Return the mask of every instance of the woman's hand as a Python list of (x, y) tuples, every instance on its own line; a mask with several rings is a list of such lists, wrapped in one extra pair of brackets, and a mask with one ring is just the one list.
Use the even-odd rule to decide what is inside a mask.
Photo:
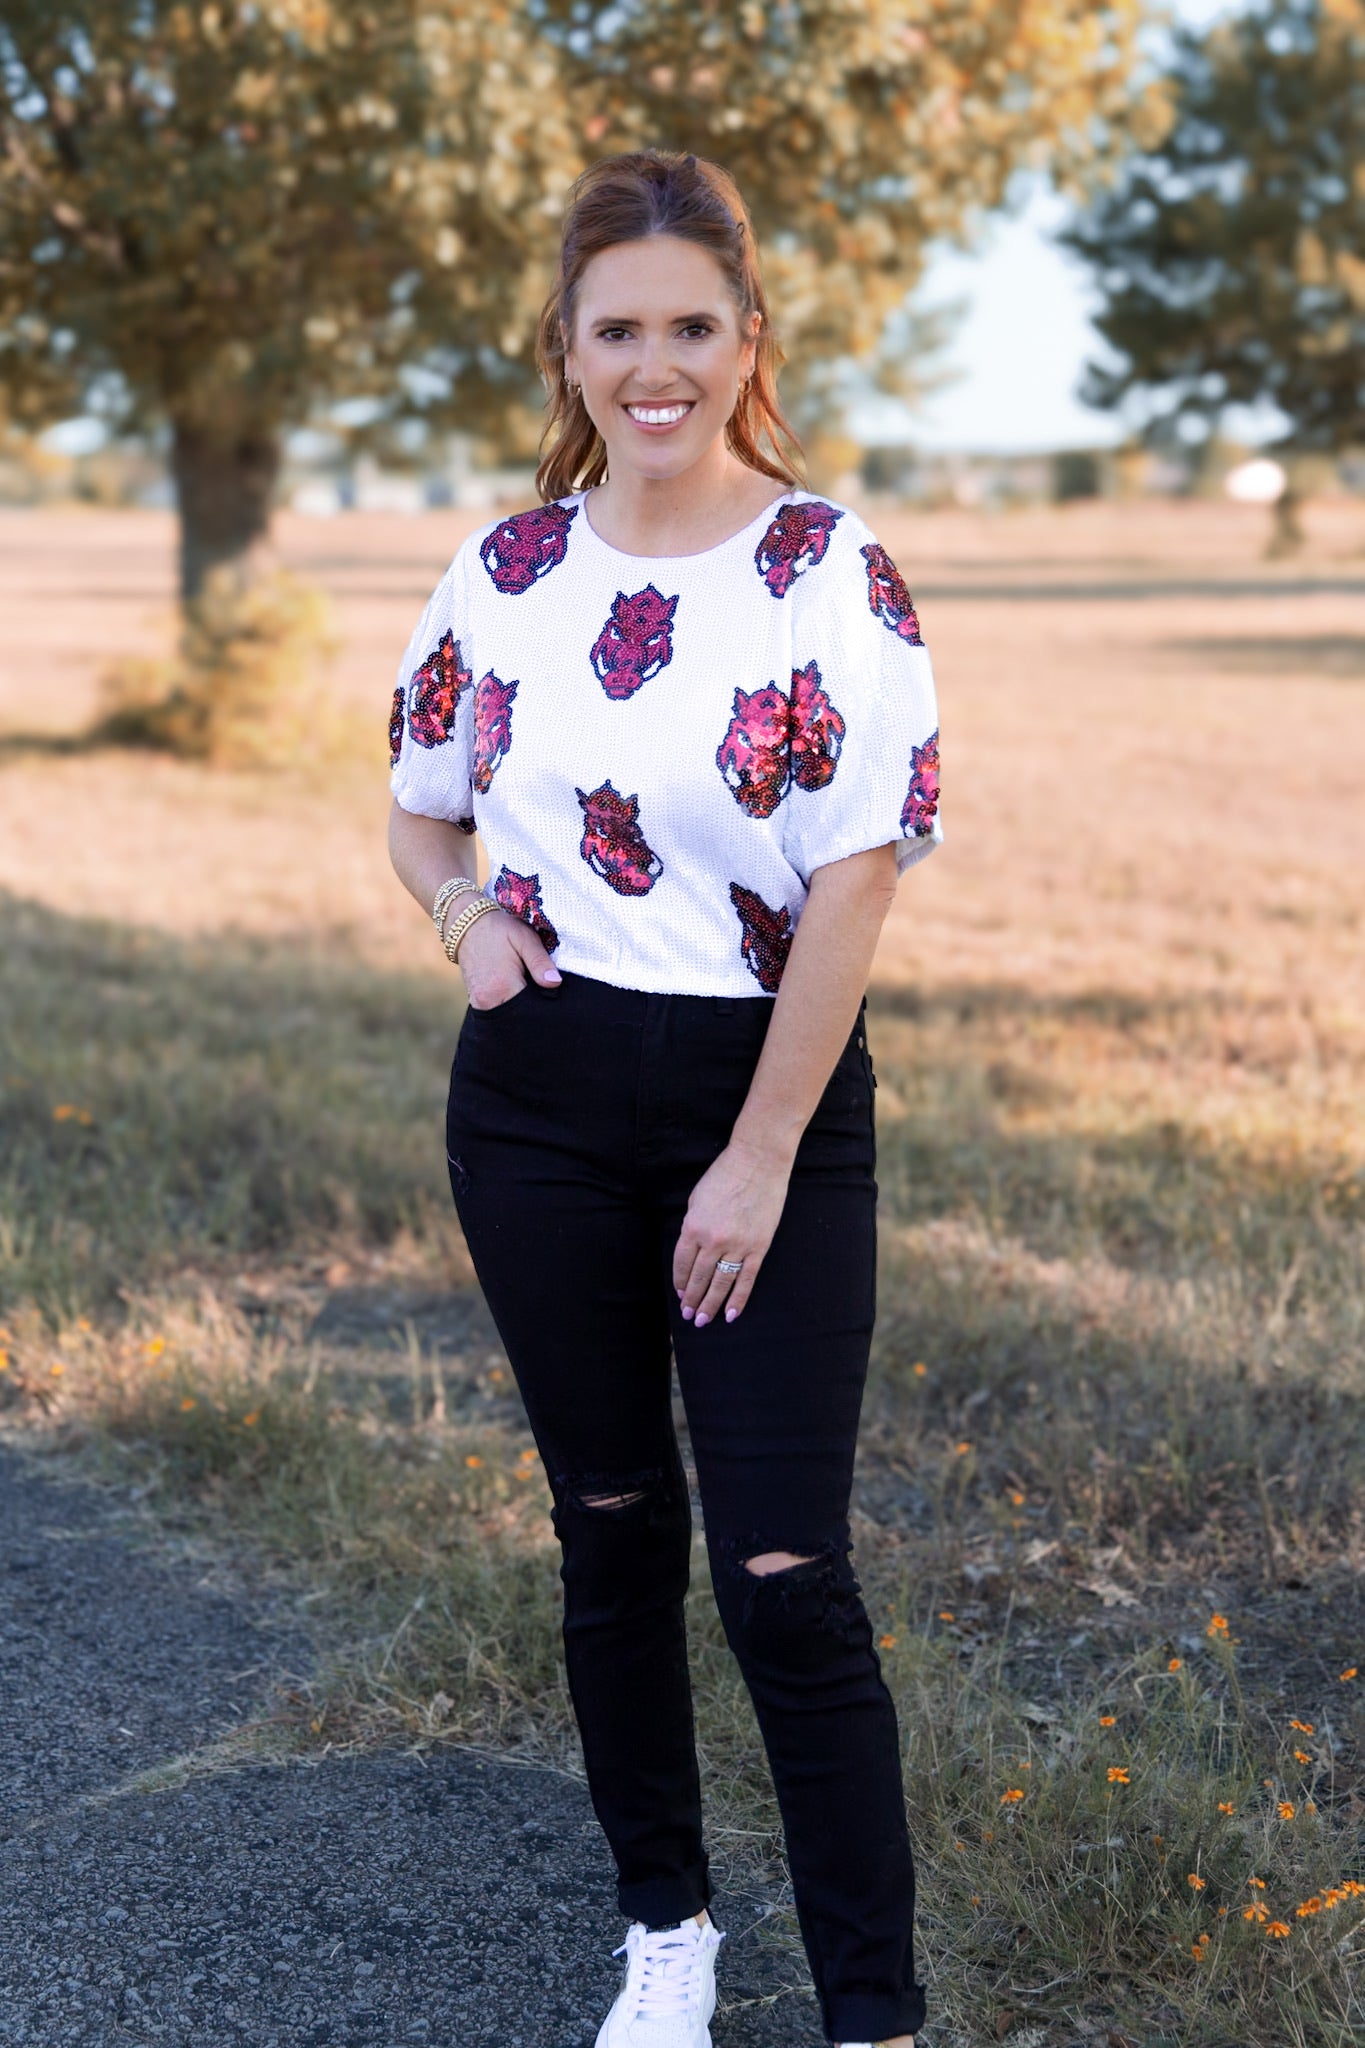
[[(470, 927), (459, 944), (458, 963), (464, 977), (470, 1005), (477, 1010), (493, 1009), (512, 998), (524, 987), (527, 975), (543, 985), (554, 986), (562, 980), (560, 975), (539, 937), (527, 924), (503, 909), (479, 917)], [(457, 898), (456, 915), (462, 906)]]
[[(781, 1217), (790, 1177), (791, 1161), (753, 1152), (731, 1141), (693, 1188), (673, 1262), (673, 1276), (684, 1318), (694, 1318), (698, 1330), (715, 1317), (726, 1303), (726, 1321), (734, 1321), (746, 1304)], [(738, 1274), (716, 1270), (716, 1260), (743, 1261)]]

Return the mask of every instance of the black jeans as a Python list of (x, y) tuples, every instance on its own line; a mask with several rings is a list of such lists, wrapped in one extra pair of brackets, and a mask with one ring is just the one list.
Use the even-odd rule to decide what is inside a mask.
[[(925, 2004), (913, 1970), (914, 1871), (905, 1818), (896, 1719), (850, 1560), (849, 1495), (875, 1303), (875, 1152), (872, 1073), (861, 1014), (799, 1146), (781, 1221), (742, 1315), (697, 1329), (680, 1317), (670, 1266), (692, 1187), (726, 1145), (765, 1039), (771, 1001), (641, 993), (569, 973), (554, 992), (532, 983), (496, 1009), (465, 1013), (447, 1110), (450, 1181), (472, 1259), (512, 1365), (550, 1481), (563, 1560), (565, 1657), (594, 1806), (617, 1862), (621, 1909), (650, 1926), (674, 1925), (709, 1901), (683, 1619), (691, 1549), (691, 1508), (671, 1415), (671, 1354), (676, 1360), (698, 1477), (714, 1590), (725, 1631), (753, 1698), (782, 1813), (799, 1920), (829, 2039), (855, 2043), (918, 2030)], [(811, 1561), (760, 1577), (744, 1561), (777, 1549)]]

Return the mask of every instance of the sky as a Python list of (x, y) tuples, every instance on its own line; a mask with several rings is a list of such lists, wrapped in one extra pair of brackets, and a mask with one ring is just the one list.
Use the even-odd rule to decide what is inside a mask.
[[(1000, 453), (1113, 444), (1125, 431), (1117, 416), (1084, 408), (1074, 395), (1087, 358), (1102, 355), (1104, 346), (1089, 317), (1097, 298), (1087, 266), (1059, 247), (1052, 236), (1068, 218), (1069, 206), (1042, 182), (1019, 187), (1020, 211), (991, 218), (970, 254), (947, 246), (933, 251), (917, 299), (925, 306), (965, 299), (966, 313), (938, 363), (955, 378), (913, 412), (879, 401), (858, 410), (854, 423), (861, 439), (912, 443), (922, 449)], [(1183, 23), (1199, 28), (1232, 9), (1232, 0), (1174, 0), (1172, 12)]]

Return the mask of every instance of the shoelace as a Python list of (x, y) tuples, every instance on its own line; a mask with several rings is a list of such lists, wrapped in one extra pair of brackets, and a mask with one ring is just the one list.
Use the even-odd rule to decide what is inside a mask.
[[(685, 2016), (691, 2006), (693, 1969), (701, 1953), (700, 1929), (691, 1935), (680, 1928), (663, 1931), (645, 1931), (638, 1939), (642, 1949), (641, 1973), (637, 2004), (637, 2017), (649, 2020)], [(617, 1956), (628, 1953), (630, 1937), (613, 1953)]]

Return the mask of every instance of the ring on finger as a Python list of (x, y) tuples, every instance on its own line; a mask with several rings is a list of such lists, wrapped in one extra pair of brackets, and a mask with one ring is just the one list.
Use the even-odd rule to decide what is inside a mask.
[(735, 1260), (718, 1259), (715, 1263), (715, 1269), (719, 1272), (735, 1274), (740, 1272), (744, 1263), (743, 1259)]

